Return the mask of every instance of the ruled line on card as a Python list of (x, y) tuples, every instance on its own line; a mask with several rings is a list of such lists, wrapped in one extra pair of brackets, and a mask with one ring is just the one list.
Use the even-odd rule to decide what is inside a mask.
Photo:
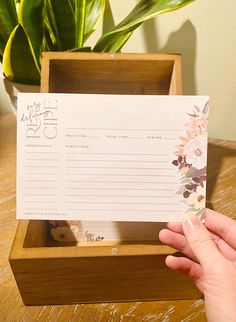
[(103, 155), (129, 155), (133, 156), (136, 155), (134, 156), (140, 155), (157, 156), (169, 156), (169, 154), (159, 154), (137, 153), (133, 154), (135, 153), (120, 153), (100, 152), (93, 153), (89, 152), (64, 152), (67, 154), (72, 154), (89, 155), (100, 155), (98, 154)]
[(30, 182), (58, 182), (58, 180), (47, 180), (33, 179), (26, 179), (23, 181)]
[(67, 194), (66, 197), (98, 197), (117, 197), (121, 198), (124, 197), (124, 198), (128, 197), (133, 198), (137, 197), (142, 198), (155, 198), (172, 199), (176, 199), (173, 197), (168, 196), (164, 196), (158, 195), (158, 196), (140, 195), (110, 195), (108, 194), (104, 195), (100, 194), (100, 195), (95, 194), (97, 195), (89, 194), (91, 195), (79, 194)]
[(47, 164), (47, 166), (41, 165), (26, 165), (25, 168), (59, 168), (59, 166), (52, 165), (48, 166)]
[(165, 140), (177, 140), (177, 138), (162, 138)]
[(124, 177), (128, 176), (129, 178), (129, 176), (133, 177), (137, 176), (154, 177), (167, 177), (174, 178), (177, 176), (171, 175), (157, 175), (149, 174), (151, 175), (145, 174), (108, 174), (92, 173), (66, 173), (66, 175), (76, 175), (87, 176), (85, 175), (92, 176), (126, 176)]
[(66, 168), (70, 168), (75, 169), (73, 168), (80, 169), (106, 169), (127, 170), (125, 169), (130, 170), (165, 170), (172, 171), (172, 170), (176, 172), (176, 169), (162, 168), (153, 168), (147, 167), (149, 168), (140, 167), (142, 168), (128, 167), (100, 167), (95, 166), (97, 167), (79, 166), (66, 166)]
[(38, 187), (32, 186), (26, 186), (23, 188), (28, 189), (60, 189), (57, 187), (48, 187), (44, 186), (42, 187), (36, 186)]
[(37, 173), (39, 172), (35, 173), (37, 172), (33, 172), (31, 173), (26, 173), (26, 175), (58, 175), (58, 173), (47, 173), (41, 172)]
[(60, 152), (54, 152), (40, 151), (27, 151), (24, 153), (31, 154), (57, 154)]
[(95, 160), (89, 159), (66, 159), (67, 162), (79, 162), (83, 161), (88, 162), (117, 162), (117, 163), (121, 162), (125, 162), (140, 163), (165, 163), (169, 161), (161, 161), (155, 160), (157, 161), (139, 160), (141, 161), (137, 160), (109, 160), (93, 159)]
[(133, 205), (133, 204), (138, 205), (163, 205), (167, 206), (174, 205), (180, 205), (177, 203), (168, 203), (152, 202), (113, 202), (91, 201), (67, 201), (64, 203), (79, 204), (113, 204), (118, 205), (122, 204)]
[(47, 208), (37, 208), (39, 207), (35, 208), (36, 207), (32, 208), (24, 208), (27, 210), (41, 210), (52, 211), (56, 211), (59, 209), (55, 208), (49, 208), (51, 209)]
[(153, 184), (176, 184), (176, 182), (157, 182), (147, 181), (149, 182), (141, 181), (142, 182), (136, 181), (109, 181), (91, 180), (87, 181), (89, 180), (74, 180), (68, 181), (68, 180), (65, 182), (82, 182), (93, 183), (97, 182), (102, 183), (132, 183), (130, 184), (135, 183), (142, 183), (146, 184), (144, 183)]
[[(159, 212), (163, 214), (163, 210), (159, 209), (154, 210), (150, 210), (144, 209), (145, 210), (135, 209), (103, 209), (83, 208), (72, 208), (68, 209), (64, 209), (67, 211), (108, 211), (128, 212), (132, 211), (139, 212)], [(171, 210), (165, 210), (165, 213), (174, 213), (179, 214), (181, 210), (177, 211)]]
[(59, 194), (42, 194), (40, 193), (41, 194), (36, 193), (38, 194), (33, 193), (33, 194), (26, 193), (25, 196), (46, 196), (50, 197), (59, 196)]
[(64, 189), (72, 190), (70, 189), (87, 190), (125, 190), (125, 191), (129, 190), (133, 191), (131, 190), (146, 191), (175, 191), (175, 189), (152, 189), (136, 188), (113, 188), (109, 187), (105, 188), (101, 187), (96, 188), (92, 187), (85, 188), (79, 187), (67, 187)]
[(112, 130), (110, 131), (147, 131), (151, 132), (156, 131), (161, 132), (159, 131), (166, 132), (181, 132), (184, 130), (180, 129), (139, 129), (141, 128), (137, 129), (125, 128), (124, 129), (118, 128), (86, 128), (72, 127), (68, 127), (67, 130), (100, 130), (104, 131), (104, 130), (108, 131)]
[(31, 203), (45, 203), (43, 204), (52, 203), (59, 203), (55, 201), (49, 201), (41, 200), (43, 201), (37, 200), (38, 201), (32, 200), (27, 200), (24, 202)]
[(42, 158), (40, 159), (36, 158), (38, 159), (32, 158), (26, 158), (27, 161), (59, 161), (59, 159), (46, 159)]

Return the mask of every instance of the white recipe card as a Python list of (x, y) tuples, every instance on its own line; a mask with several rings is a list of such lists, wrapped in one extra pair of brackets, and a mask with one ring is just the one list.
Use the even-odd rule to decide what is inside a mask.
[(20, 94), (18, 98), (17, 123), (17, 219), (25, 219), (137, 221), (180, 221), (184, 213), (193, 212), (202, 217), (205, 209), (206, 187), (208, 97), (196, 96), (117, 95), (57, 94)]

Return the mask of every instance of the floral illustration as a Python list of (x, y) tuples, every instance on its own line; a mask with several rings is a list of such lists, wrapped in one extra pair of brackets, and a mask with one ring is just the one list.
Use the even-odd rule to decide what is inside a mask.
[(177, 193), (182, 195), (184, 201), (189, 207), (187, 212), (193, 212), (201, 217), (204, 214), (206, 194), (206, 175), (207, 153), (207, 137), (208, 115), (208, 101), (202, 111), (198, 106), (194, 106), (193, 114), (189, 114), (189, 120), (186, 126), (186, 134), (184, 137), (180, 137), (181, 144), (177, 146), (177, 151), (175, 152), (176, 158), (172, 163), (178, 170), (181, 176), (181, 184)]
[(207, 142), (206, 137), (207, 136), (201, 135), (189, 141), (186, 145), (184, 149), (184, 155), (186, 156), (186, 160), (187, 164), (191, 164), (192, 168), (195, 168), (199, 170), (205, 167), (206, 163), (206, 157), (207, 157), (206, 153), (207, 147)]
[(90, 232), (84, 230), (84, 228), (80, 221), (55, 221), (51, 220), (50, 223), (50, 232), (54, 240), (59, 241), (69, 242), (80, 241), (100, 241), (104, 239), (104, 237), (99, 236)]

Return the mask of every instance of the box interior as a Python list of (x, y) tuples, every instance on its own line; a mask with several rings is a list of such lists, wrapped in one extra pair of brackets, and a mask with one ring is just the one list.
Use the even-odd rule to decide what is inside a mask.
[(76, 93), (111, 94), (134, 94), (138, 95), (142, 94), (155, 95), (167, 95), (171, 94), (171, 84), (175, 61), (173, 60), (164, 60), (160, 61), (146, 60), (142, 61), (138, 60), (88, 60), (75, 60), (49, 59), (49, 85), (48, 83), (49, 92), (58, 93)]
[[(129, 240), (128, 236), (134, 236), (129, 231), (127, 234), (127, 226), (125, 222), (121, 223), (117, 222), (118, 226), (120, 224), (120, 240), (108, 240), (79, 242), (75, 239), (76, 240), (68, 242), (62, 241), (58, 241), (54, 240), (50, 233), (50, 226), (49, 221), (41, 220), (29, 220), (23, 243), (23, 248), (46, 247), (60, 247), (79, 246), (83, 247), (100, 246), (125, 245), (161, 245), (161, 244), (158, 238), (159, 231), (167, 225), (164, 223), (139, 223), (135, 222), (133, 223), (134, 231), (138, 231), (135, 236), (135, 238)], [(140, 231), (136, 228), (141, 225), (145, 228)], [(151, 234), (150, 233), (150, 227), (153, 226)]]

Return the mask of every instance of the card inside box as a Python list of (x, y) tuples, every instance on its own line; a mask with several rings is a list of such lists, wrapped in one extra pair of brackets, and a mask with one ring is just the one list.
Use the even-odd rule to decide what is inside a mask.
[[(68, 226), (68, 233), (71, 233), (71, 236), (67, 237), (65, 241), (61, 238), (57, 240), (53, 237), (51, 233), (51, 229), (49, 221), (33, 220), (29, 220), (23, 243), (23, 247), (27, 248), (30, 247), (52, 247), (61, 246), (65, 247), (72, 246), (87, 246), (91, 245), (95, 246), (108, 245), (122, 245), (126, 244), (131, 245), (160, 245), (160, 241), (158, 239), (158, 235), (160, 230), (165, 227), (165, 223), (154, 223), (124, 222), (91, 222), (90, 226), (94, 224), (100, 224), (101, 229), (112, 227), (110, 238), (95, 241), (91, 240), (83, 241), (79, 241), (74, 237), (72, 232)], [(66, 223), (62, 226), (67, 228)], [(62, 229), (62, 233), (66, 233)]]
[[(112, 256), (116, 255), (120, 256), (155, 255), (172, 253), (175, 251), (168, 246), (163, 246), (157, 238), (154, 240), (116, 240), (93, 242), (80, 242), (76, 241), (67, 243), (55, 241), (50, 234), (48, 221), (40, 220), (21, 220), (19, 224), (16, 236), (12, 249), (11, 256), (13, 259), (21, 254), (23, 258), (27, 258), (30, 253), (36, 258), (42, 258), (42, 251), (53, 257), (57, 257), (57, 254), (60, 249), (62, 255), (66, 257), (71, 257), (71, 251), (74, 250), (77, 257), (91, 256)], [(157, 237), (159, 232), (164, 226), (164, 223), (157, 223), (155, 227), (159, 229), (155, 232)], [(66, 252), (68, 248), (69, 253)]]

